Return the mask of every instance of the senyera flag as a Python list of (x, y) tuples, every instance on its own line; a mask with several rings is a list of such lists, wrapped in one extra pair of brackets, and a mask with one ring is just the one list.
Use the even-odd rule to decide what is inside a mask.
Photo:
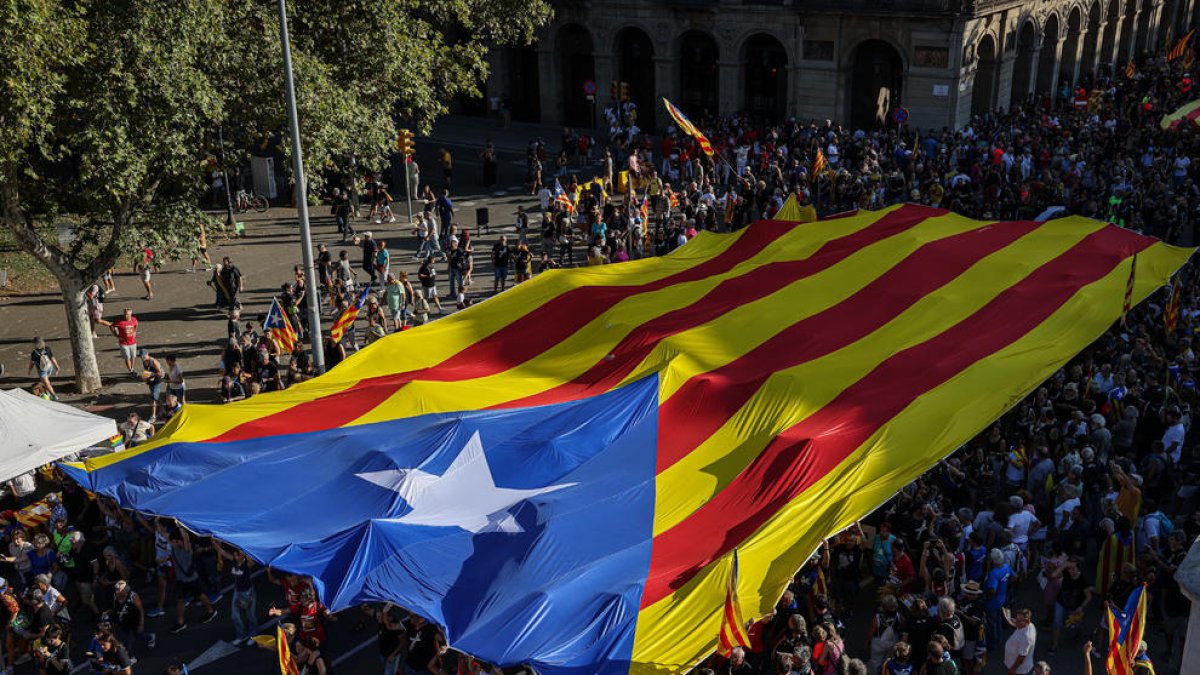
[(1077, 217), (1041, 222), (981, 222), (923, 206), (907, 205), (809, 223), (764, 221), (730, 234), (702, 233), (670, 255), (614, 265), (550, 271), (467, 310), (375, 342), (319, 378), (223, 407), (188, 404), (149, 444), (65, 467), (71, 477), (128, 508), (176, 517), (189, 528), (239, 545), (258, 561), (314, 577), (324, 603), (335, 610), (368, 601), (393, 601), (443, 626), (452, 646), (497, 664), (530, 664), (541, 674), (677, 673), (714, 651), (721, 633), (732, 553), (738, 551), (738, 605), (748, 620), (765, 614), (824, 537), (852, 524), (989, 424), (1113, 324), (1120, 315), (1133, 255), (1139, 255), (1133, 298), (1139, 302), (1164, 283), (1192, 253), (1118, 227)]
[(693, 137), (706, 155), (712, 157), (714, 153), (711, 143), (689, 119), (684, 114), (681, 110), (664, 97), (663, 99), (664, 107), (668, 113), (680, 128), (684, 132)]
[(351, 326), (356, 319), (370, 292), (371, 288), (368, 284), (361, 292), (353, 304), (349, 305), (341, 314), (331, 327), (330, 332), (331, 339), (335, 342), (340, 342), (347, 328)]

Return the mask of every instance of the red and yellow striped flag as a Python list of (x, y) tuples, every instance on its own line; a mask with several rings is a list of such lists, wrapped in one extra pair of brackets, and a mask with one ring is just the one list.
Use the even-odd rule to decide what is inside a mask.
[(674, 121), (679, 125), (680, 129), (695, 139), (705, 154), (710, 157), (714, 156), (714, 151), (710, 142), (688, 118), (684, 115), (682, 111), (665, 98), (663, 98), (665, 108)]
[[(598, 558), (563, 549), (523, 576), (537, 607), (567, 603), (574, 615), (605, 616), (589, 625), (586, 642), (608, 660), (569, 672), (612, 672), (613, 662), (637, 675), (686, 671), (718, 648), (729, 588), (727, 563), (738, 549), (738, 605), (747, 617), (771, 612), (790, 579), (826, 537), (853, 524), (978, 433), (1110, 328), (1124, 308), (1159, 289), (1193, 253), (1116, 226), (1075, 216), (1047, 222), (983, 222), (929, 207), (910, 204), (812, 222), (760, 221), (729, 234), (702, 233), (671, 255), (548, 273), (440, 321), (379, 339), (318, 378), (229, 405), (187, 405), (171, 431), (124, 453), (90, 459), (73, 469), (101, 482), (132, 458), (191, 442), (198, 450), (247, 440), (264, 452), (317, 452), (353, 477), (366, 470), (386, 473), (410, 467), (373, 454), (391, 425), (435, 418), (462, 427), (475, 415), (519, 414), (538, 406), (574, 406), (642, 387), (654, 394), (639, 466), (626, 466), (630, 490), (646, 497), (646, 509), (623, 525), (622, 552)], [(401, 497), (382, 487), (359, 501), (371, 517), (349, 519), (344, 496), (312, 484), (305, 504), (347, 534), (320, 539), (356, 561), (366, 541), (389, 561), (409, 546), (404, 523), (393, 523)], [(328, 597), (343, 605), (391, 589), (405, 590), (409, 609), (436, 617), (447, 602), (397, 564), (387, 585), (345, 586), (346, 574), (313, 567)], [(540, 612), (531, 612), (522, 653), (511, 652), (512, 640), (479, 658), (535, 662), (540, 672), (557, 675), (555, 655), (581, 650), (578, 632), (562, 638)], [(500, 465), (495, 444), (520, 457), (566, 456), (564, 447), (483, 438), (499, 486), (533, 488), (515, 464)], [(561, 489), (513, 510), (525, 527), (551, 528), (563, 514), (531, 505), (570, 490), (592, 495), (582, 471), (563, 475)], [(451, 621), (445, 632), (451, 645), (482, 641), (493, 632), (485, 625), (469, 635)], [(447, 446), (420, 468), (442, 472), (460, 448)], [(491, 616), (534, 608), (496, 596)], [(1124, 303), (1131, 259), (1138, 254), (1138, 273)], [(338, 438), (338, 452), (324, 452), (324, 438)], [(516, 536), (513, 541), (542, 541), (540, 532)], [(313, 470), (312, 481), (333, 481)]]
[(827, 160), (822, 150), (818, 147), (813, 164), (813, 169), (812, 171), (814, 180), (826, 168)]
[(347, 328), (353, 324), (357, 317), (370, 291), (370, 287), (363, 288), (363, 290), (354, 303), (346, 308), (332, 326), (330, 330), (330, 335), (334, 343), (340, 342)]
[(281, 675), (299, 675), (298, 668), (290, 651), (288, 643), (288, 638), (281, 626), (277, 626), (276, 641), (278, 661)]
[(743, 620), (737, 593), (738, 575), (738, 564), (737, 549), (735, 548), (732, 555), (731, 566), (731, 572), (728, 579), (719, 634), (718, 653), (724, 656), (728, 656), (734, 647), (750, 647), (750, 640), (745, 629), (745, 621)]
[(1129, 273), (1126, 284), (1124, 298), (1120, 318), (1122, 325), (1126, 325), (1127, 313), (1131, 310), (1133, 305), (1136, 279), (1137, 255), (1136, 252), (1131, 258)]
[(1178, 40), (1167, 55), (1168, 61), (1173, 61), (1183, 56), (1195, 31), (1194, 29)]
[(1169, 298), (1164, 309), (1164, 325), (1168, 333), (1173, 333), (1177, 326), (1180, 314), (1180, 303), (1182, 291), (1178, 275), (1176, 275), (1172, 280)]
[(284, 353), (293, 353), (299, 340), (286, 313), (282, 311), (277, 300), (273, 299), (271, 307), (263, 324), (264, 328)]
[(1125, 76), (1127, 79), (1131, 79), (1135, 77), (1137, 73), (1134, 61), (1131, 58), (1125, 69)]

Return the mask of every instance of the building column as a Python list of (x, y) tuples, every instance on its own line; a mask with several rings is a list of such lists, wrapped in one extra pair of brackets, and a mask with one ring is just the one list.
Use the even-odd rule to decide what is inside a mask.
[[(610, 53), (593, 52), (593, 80), (596, 84), (597, 91), (591, 103), (593, 111), (593, 125), (599, 128), (607, 128), (602, 116), (603, 108), (602, 102), (608, 94), (611, 81), (617, 78), (614, 56)], [(566, 92), (570, 95), (585, 95), (581, 92)]]
[(563, 75), (560, 71), (560, 61), (557, 50), (550, 48), (540, 48), (538, 52), (539, 96), (547, 105), (543, 105), (541, 109), (541, 123), (546, 124), (557, 125), (562, 124), (564, 117), (564, 101), (562, 89), (562, 83)]
[(1071, 72), (1063, 72), (1062, 67), (1063, 50), (1065, 39), (1060, 45), (1060, 50), (1058, 55), (1059, 69), (1058, 80), (1063, 81), (1073, 87), (1080, 71), (1080, 63), (1083, 45), (1083, 32), (1082, 30), (1075, 40), (1073, 64), (1073, 68)]
[(800, 105), (800, 99), (802, 67), (797, 63), (790, 62), (785, 66), (787, 74), (787, 91), (786, 112), (788, 116), (796, 115)]
[(739, 86), (739, 77), (742, 66), (741, 61), (718, 61), (718, 113), (723, 116), (735, 114), (739, 109), (744, 98), (744, 93)]
[(992, 96), (992, 110), (1003, 108), (1006, 112), (1012, 105), (1011, 99), (1012, 89), (1013, 71), (1016, 58), (1016, 50), (1006, 50), (1000, 57), (996, 66), (996, 71), (994, 76)]
[(661, 97), (676, 103), (679, 97), (679, 76), (678, 65), (679, 59), (675, 57), (654, 56), (656, 98), (655, 105), (655, 117), (658, 129), (663, 129), (674, 123), (666, 112), (664, 106), (658, 104)]
[[(1123, 61), (1121, 57), (1121, 37), (1125, 19), (1122, 13), (1115, 21), (1115, 27), (1113, 30), (1113, 42), (1108, 52), (1100, 54), (1100, 61), (1114, 63), (1114, 69), (1118, 70), (1123, 69)], [(1103, 52), (1103, 39), (1102, 37), (1101, 48), (1101, 52)]]
[[(1051, 48), (1054, 54), (1053, 65), (1053, 75), (1050, 77), (1048, 90), (1053, 99), (1057, 100), (1057, 85), (1063, 75), (1061, 70), (1063, 50), (1066, 40), (1066, 38), (1056, 40)], [(1046, 46), (1043, 44), (1043, 50)]]
[(1030, 63), (1030, 73), (1027, 90), (1023, 92), (1018, 92), (1021, 96), (1022, 100), (1032, 94), (1038, 92), (1038, 79), (1040, 70), (1042, 47), (1041, 42), (1035, 39), (1035, 45), (1032, 51), (1032, 55)]
[(1096, 28), (1096, 37), (1095, 48), (1093, 52), (1091, 62), (1082, 65), (1087, 69), (1081, 72), (1093, 72), (1101, 61), (1101, 57), (1104, 47), (1104, 37), (1107, 27), (1107, 17), (1102, 17), (1101, 21)]

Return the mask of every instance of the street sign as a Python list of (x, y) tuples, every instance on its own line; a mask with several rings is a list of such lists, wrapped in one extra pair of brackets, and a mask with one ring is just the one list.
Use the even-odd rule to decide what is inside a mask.
[(892, 113), (892, 119), (896, 125), (903, 125), (908, 121), (909, 113), (905, 107), (897, 107)]
[(594, 96), (597, 90), (597, 86), (595, 82), (591, 80), (588, 80), (584, 82), (582, 87), (585, 94), (589, 96)]

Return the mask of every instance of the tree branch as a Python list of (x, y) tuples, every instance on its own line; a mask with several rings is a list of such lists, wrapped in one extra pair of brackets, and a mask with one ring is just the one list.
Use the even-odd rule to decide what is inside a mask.
[(0, 179), (0, 214), (6, 227), (12, 231), (21, 247), (40, 261), (53, 273), (61, 279), (77, 275), (78, 271), (72, 263), (70, 257), (55, 245), (45, 240), (36, 230), (32, 217), (25, 213), (20, 204), (20, 196), (17, 186), (17, 168), (15, 164), (5, 164)]

